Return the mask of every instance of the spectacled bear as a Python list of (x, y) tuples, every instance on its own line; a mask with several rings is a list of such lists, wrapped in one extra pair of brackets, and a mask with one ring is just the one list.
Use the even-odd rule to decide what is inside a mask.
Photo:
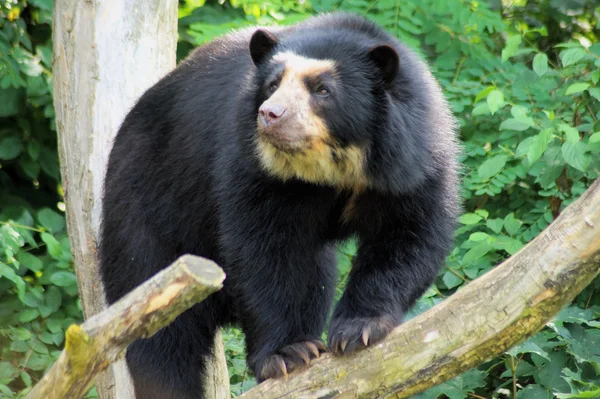
[(138, 398), (197, 398), (202, 396), (202, 375), (216, 329), (234, 322), (245, 332), (248, 364), (258, 381), (278, 377), (304, 367), (326, 349), (320, 338), (333, 302), (337, 274), (335, 244), (354, 236), (359, 245), (344, 293), (333, 312), (328, 333), (328, 350), (344, 355), (378, 342), (400, 323), (403, 316), (434, 280), (451, 247), (459, 205), (458, 193), (456, 124), (438, 84), (422, 59), (377, 25), (356, 15), (334, 13), (314, 17), (289, 27), (243, 29), (199, 47), (175, 69), (146, 92), (127, 115), (115, 139), (106, 174), (100, 246), (101, 274), (108, 301), (113, 303), (184, 253), (194, 254), (212, 259), (226, 271), (225, 287), (178, 317), (173, 323), (150, 338), (136, 341), (125, 354)]

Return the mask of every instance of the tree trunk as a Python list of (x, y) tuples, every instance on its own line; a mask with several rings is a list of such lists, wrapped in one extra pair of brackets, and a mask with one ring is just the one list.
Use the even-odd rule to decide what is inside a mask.
[[(175, 66), (178, 0), (123, 0), (115, 1), (93, 0), (78, 1), (70, 0), (54, 0), (53, 43), (54, 101), (58, 134), (62, 181), (67, 209), (67, 220), (82, 305), (86, 319), (100, 312), (106, 304), (98, 273), (96, 249), (101, 212), (101, 197), (106, 164), (115, 134), (126, 114), (142, 93)], [(96, 381), (97, 390), (101, 399), (133, 398), (130, 380), (124, 361), (120, 361)], [(212, 362), (219, 373), (225, 370), (223, 353), (218, 355)], [(228, 377), (214, 375), (219, 384), (228, 383)]]
[(246, 392), (240, 399), (308, 398), (407, 398), (456, 376), (503, 352), (536, 333), (600, 273), (600, 180), (598, 180), (575, 202), (563, 211), (560, 217), (523, 249), (502, 264), (474, 281), (440, 304), (396, 329), (386, 340), (370, 348), (345, 357), (324, 355), (307, 370), (279, 380), (270, 380)]

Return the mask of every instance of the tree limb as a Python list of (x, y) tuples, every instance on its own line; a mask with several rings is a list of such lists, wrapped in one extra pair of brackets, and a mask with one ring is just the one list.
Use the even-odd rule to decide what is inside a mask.
[(523, 249), (500, 265), (460, 290), (444, 302), (397, 328), (384, 342), (350, 356), (336, 357), (326, 354), (305, 371), (294, 373), (281, 380), (269, 380), (242, 395), (240, 399), (301, 398), (406, 398), (456, 376), (509, 349), (537, 332), (600, 273), (600, 179), (575, 202), (565, 209), (560, 217)]
[(220, 267), (210, 260), (185, 254), (167, 268), (163, 270), (104, 311), (90, 318), (81, 325), (72, 325), (67, 329), (65, 348), (54, 365), (28, 395), (27, 399), (49, 399), (78, 398), (84, 395), (93, 383), (95, 377), (112, 363), (123, 356), (128, 345), (139, 338), (151, 336), (163, 327), (169, 324), (180, 314), (222, 287), (225, 275)]

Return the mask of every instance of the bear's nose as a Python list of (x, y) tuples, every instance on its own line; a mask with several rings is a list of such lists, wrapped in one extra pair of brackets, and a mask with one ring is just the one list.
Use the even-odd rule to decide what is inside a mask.
[(275, 104), (262, 104), (259, 110), (259, 116), (264, 126), (268, 126), (273, 124), (282, 119), (282, 117), (287, 109), (281, 105)]

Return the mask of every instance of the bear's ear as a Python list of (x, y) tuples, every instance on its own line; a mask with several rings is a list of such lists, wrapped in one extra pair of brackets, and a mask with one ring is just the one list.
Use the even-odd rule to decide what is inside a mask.
[(379, 45), (369, 50), (369, 56), (381, 70), (384, 81), (387, 85), (391, 84), (396, 76), (399, 69), (399, 56), (396, 50), (392, 47), (388, 45)]
[(249, 46), (250, 54), (254, 64), (258, 66), (262, 62), (264, 58), (278, 43), (278, 39), (274, 35), (267, 31), (262, 29), (255, 31), (255, 32), (251, 38)]

